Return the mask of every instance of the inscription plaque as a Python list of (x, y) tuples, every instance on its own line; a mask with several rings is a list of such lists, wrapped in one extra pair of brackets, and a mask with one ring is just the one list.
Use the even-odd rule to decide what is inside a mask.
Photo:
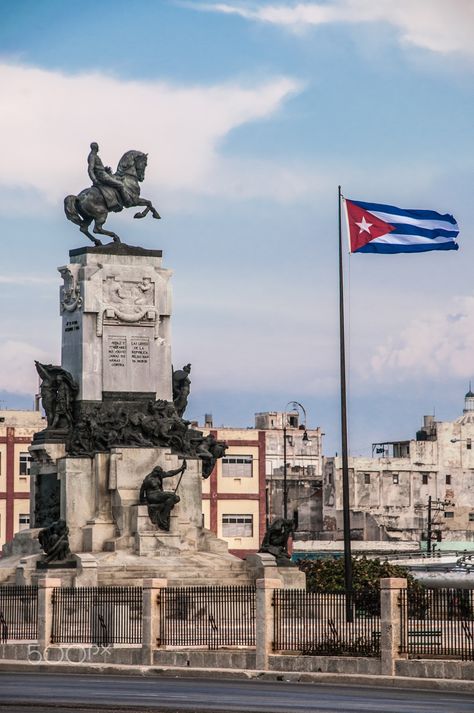
[(126, 367), (127, 353), (127, 341), (126, 337), (114, 336), (110, 336), (108, 344), (108, 361), (111, 367)]
[(148, 364), (150, 359), (149, 339), (145, 337), (140, 337), (136, 338), (131, 338), (131, 359), (132, 363), (137, 364)]
[(154, 332), (149, 328), (141, 328), (141, 332), (135, 329), (135, 333), (130, 334), (131, 327), (116, 327), (110, 328), (106, 324), (103, 346), (103, 392), (151, 392), (150, 385), (152, 364), (156, 358), (156, 354), (154, 350), (154, 338), (147, 335)]

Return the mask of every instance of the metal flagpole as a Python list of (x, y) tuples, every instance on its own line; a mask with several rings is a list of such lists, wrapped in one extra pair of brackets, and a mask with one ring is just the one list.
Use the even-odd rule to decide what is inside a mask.
[[(339, 306), (340, 328), (340, 358), (341, 434), (342, 456), (342, 479), (343, 513), (344, 553), (344, 569), (346, 594), (352, 590), (352, 568), (351, 553), (350, 520), (349, 482), (348, 459), (347, 412), (346, 386), (345, 343), (344, 310), (343, 254), (342, 243), (342, 200), (341, 185), (338, 189), (339, 252)], [(349, 596), (347, 599), (348, 604), (347, 613), (347, 618), (350, 622), (352, 618)]]

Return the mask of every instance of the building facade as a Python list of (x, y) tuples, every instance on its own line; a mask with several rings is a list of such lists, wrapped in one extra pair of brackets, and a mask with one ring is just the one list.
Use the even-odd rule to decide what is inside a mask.
[(45, 427), (45, 422), (39, 411), (25, 411), (3, 410), (0, 413), (0, 552), (2, 545), (11, 540), (16, 532), (30, 527), (30, 457), (28, 449), (34, 434)]
[[(367, 540), (406, 540), (419, 541), (426, 538), (430, 529), (433, 539), (460, 541), (474, 541), (474, 412), (474, 394), (470, 389), (466, 395), (463, 414), (456, 421), (437, 421), (431, 416), (425, 416), (422, 428), (417, 432), (415, 440), (373, 444), (373, 454), (379, 456), (370, 458), (349, 457), (349, 470), (351, 521), (352, 538)], [(323, 520), (324, 536), (342, 537), (342, 458), (325, 458), (323, 493)], [(428, 508), (430, 504), (431, 510), (431, 525), (428, 529)]]
[(225, 456), (217, 461), (215, 468), (209, 479), (203, 482), (203, 516), (204, 526), (229, 543), (229, 552), (241, 557), (258, 551), (268, 524), (277, 518), (283, 516), (284, 452), (284, 431), (286, 436), (286, 457), (287, 509), (288, 517), (294, 518), (298, 526), (297, 537), (308, 535), (322, 527), (322, 503), (321, 496), (322, 474), (322, 435), (320, 429), (306, 429), (300, 424), (297, 412), (267, 412), (255, 414), (255, 428), (238, 429), (234, 428), (211, 428), (209, 417), (205, 431), (213, 433), (217, 439), (225, 441), (228, 445)]
[(219, 440), (225, 441), (228, 446), (225, 456), (218, 460), (210, 477), (203, 481), (203, 523), (206, 528), (228, 543), (230, 553), (242, 557), (258, 551), (265, 529), (266, 510), (265, 505), (265, 432), (252, 429), (218, 428), (209, 430)]

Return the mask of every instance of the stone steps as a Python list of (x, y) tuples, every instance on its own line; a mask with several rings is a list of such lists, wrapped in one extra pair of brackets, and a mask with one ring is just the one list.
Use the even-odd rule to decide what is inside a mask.
[(98, 575), (98, 581), (101, 586), (112, 585), (125, 585), (140, 584), (140, 580), (147, 578), (167, 578), (171, 586), (216, 585), (244, 585), (253, 583), (251, 573), (243, 561), (235, 563), (231, 562), (227, 564), (220, 563), (215, 565), (202, 566), (198, 563), (184, 562), (180, 564), (173, 562), (166, 562), (141, 565), (137, 564), (128, 564), (121, 566), (109, 566), (105, 564), (99, 564)]

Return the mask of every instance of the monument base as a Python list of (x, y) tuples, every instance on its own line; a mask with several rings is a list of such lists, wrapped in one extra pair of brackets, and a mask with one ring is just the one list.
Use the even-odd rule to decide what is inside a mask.
[(77, 560), (68, 560), (61, 562), (49, 562), (38, 560), (36, 563), (36, 569), (40, 571), (58, 570), (67, 569), (77, 569)]

